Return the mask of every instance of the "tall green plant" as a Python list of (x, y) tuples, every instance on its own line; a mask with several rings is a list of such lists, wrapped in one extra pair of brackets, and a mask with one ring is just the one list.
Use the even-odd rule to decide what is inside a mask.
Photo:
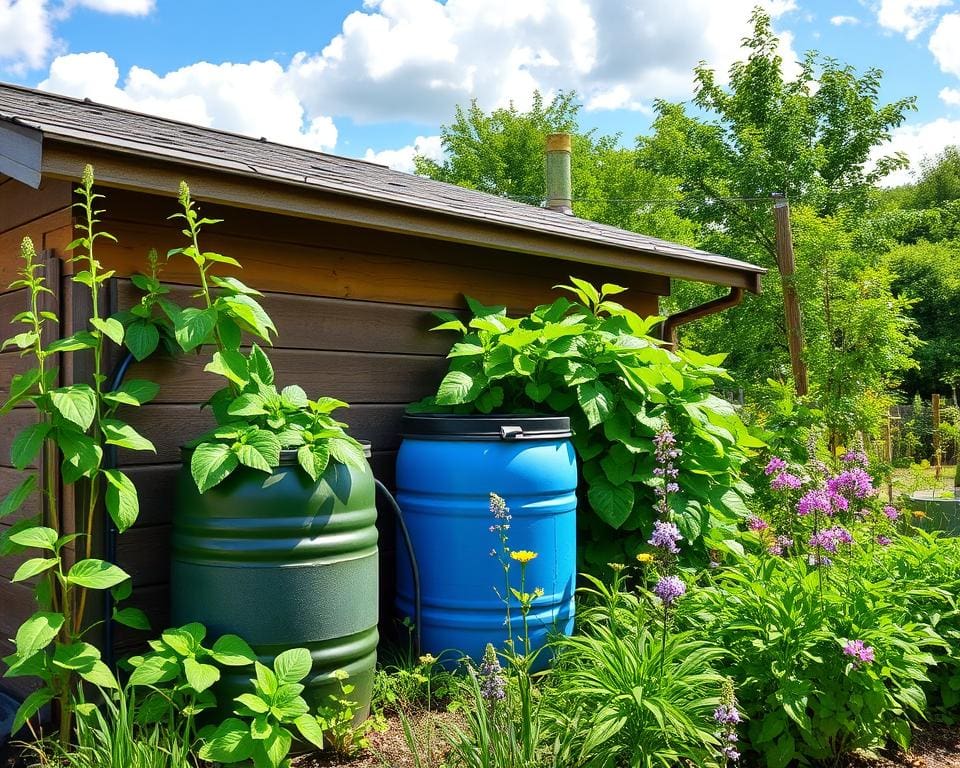
[[(435, 396), (418, 405), (418, 409), (492, 412), (550, 411), (570, 416), (589, 507), (580, 521), (587, 534), (582, 552), (589, 568), (598, 568), (611, 561), (624, 561), (639, 552), (651, 532), (655, 514), (654, 437), (666, 418), (685, 448), (679, 463), (679, 492), (670, 495), (672, 518), (692, 547), (686, 551), (705, 561), (710, 548), (724, 548), (739, 519), (748, 513), (743, 499), (753, 491), (740, 477), (741, 467), (763, 442), (750, 435), (731, 404), (711, 393), (715, 381), (730, 378), (720, 366), (723, 355), (707, 357), (688, 350), (672, 353), (649, 335), (661, 318), (642, 318), (609, 297), (626, 289), (608, 284), (598, 288), (572, 277), (573, 286), (558, 286), (574, 294), (575, 302), (562, 297), (522, 318), (509, 318), (504, 307), (488, 307), (468, 298), (473, 317), (465, 322), (452, 314), (440, 313), (444, 322), (435, 329), (457, 331), (462, 337), (449, 351), (450, 367)], [(611, 535), (611, 529), (623, 531), (625, 535)]]
[(183, 233), (188, 240), (188, 245), (170, 250), (167, 257), (183, 255), (191, 260), (198, 270), (200, 307), (181, 308), (161, 296), (157, 300), (173, 324), (175, 338), (185, 353), (210, 345), (215, 350), (204, 370), (223, 377), (227, 383), (208, 400), (218, 426), (192, 443), (191, 472), (201, 493), (219, 484), (241, 465), (269, 473), (279, 464), (281, 449), (296, 450), (299, 464), (313, 480), (317, 480), (332, 462), (357, 465), (366, 463), (361, 445), (344, 431), (344, 425), (329, 414), (348, 404), (326, 396), (312, 401), (297, 384), (277, 389), (272, 364), (262, 348), (254, 342), (247, 353), (242, 348), (245, 333), (269, 344), (277, 329), (258, 301), (261, 294), (233, 277), (221, 277), (212, 272), (217, 265), (241, 266), (234, 258), (200, 248), (199, 239), (203, 227), (220, 221), (200, 217), (187, 185), (181, 182), (178, 199), (182, 210), (170, 217), (184, 221)]
[[(103, 687), (117, 687), (112, 674), (100, 658), (100, 652), (84, 639), (92, 627), (85, 616), (89, 590), (114, 589), (121, 595), (129, 594), (129, 576), (117, 566), (93, 557), (92, 533), (102, 503), (120, 532), (134, 524), (139, 511), (137, 491), (131, 480), (121, 471), (103, 466), (104, 448), (109, 445), (140, 451), (154, 451), (152, 444), (118, 416), (122, 405), (140, 406), (157, 395), (156, 383), (132, 379), (115, 391), (107, 391), (103, 366), (107, 343), (122, 344), (124, 329), (119, 320), (100, 316), (99, 297), (102, 286), (114, 273), (104, 270), (94, 254), (97, 240), (114, 237), (97, 229), (99, 214), (92, 167), (86, 166), (79, 189), (80, 236), (69, 245), (78, 268), (70, 280), (89, 289), (92, 311), (88, 327), (47, 344), (47, 329), (59, 322), (56, 314), (41, 307), (44, 295), (51, 295), (32, 242), (26, 238), (21, 245), (22, 269), (10, 288), (26, 290), (30, 307), (13, 319), (26, 329), (3, 342), (3, 348), (14, 346), (33, 359), (33, 367), (11, 379), (9, 398), (0, 409), (3, 414), (20, 405), (32, 407), (38, 419), (15, 437), (11, 447), (11, 462), (26, 477), (0, 504), (0, 519), (18, 511), (41, 485), (42, 511), (11, 526), (0, 539), (0, 555), (39, 549), (39, 556), (28, 558), (13, 574), (14, 583), (37, 579), (35, 593), (38, 609), (16, 632), (14, 653), (6, 658), (6, 677), (37, 676), (44, 682), (19, 708), (12, 727), (14, 732), (51, 700), (58, 701), (60, 742), (67, 743), (71, 735), (73, 697), (77, 676)], [(77, 352), (89, 354), (94, 362), (91, 381), (58, 386), (57, 355)], [(77, 532), (65, 533), (61, 525), (62, 496), (55, 472), (58, 463), (63, 486), (74, 486), (77, 503)], [(136, 609), (125, 608), (106, 618), (142, 628), (147, 619)], [(27, 470), (42, 455), (39, 472)]]

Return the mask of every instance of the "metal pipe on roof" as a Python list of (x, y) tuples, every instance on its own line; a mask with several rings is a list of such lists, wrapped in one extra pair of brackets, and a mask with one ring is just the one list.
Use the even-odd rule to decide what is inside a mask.
[(546, 208), (572, 216), (571, 149), (572, 143), (570, 133), (552, 133), (546, 137), (545, 160), (546, 200)]
[(737, 305), (742, 301), (744, 294), (743, 288), (732, 287), (727, 295), (688, 309), (678, 312), (667, 317), (664, 322), (661, 329), (661, 338), (668, 343), (671, 347), (676, 348), (678, 341), (678, 334), (677, 330), (679, 326), (718, 312)]

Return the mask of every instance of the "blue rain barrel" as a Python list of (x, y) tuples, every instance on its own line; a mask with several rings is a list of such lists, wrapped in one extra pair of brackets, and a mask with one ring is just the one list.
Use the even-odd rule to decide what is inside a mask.
[[(503, 595), (506, 589), (503, 567), (491, 551), (501, 548), (499, 536), (489, 528), (497, 523), (490, 511), (490, 492), (503, 496), (511, 512), (508, 547), (538, 553), (526, 568), (526, 592), (540, 586), (545, 594), (535, 601), (528, 619), (532, 648), (542, 648), (553, 631), (568, 634), (573, 630), (576, 559), (577, 466), (568, 417), (536, 415), (428, 415), (405, 415), (403, 422), (403, 439), (397, 459), (397, 499), (407, 525), (420, 572), (422, 652), (437, 655), (445, 651), (458, 651), (476, 660), (481, 658), (488, 642), (502, 649), (507, 639), (506, 608), (496, 591)], [(405, 543), (398, 538), (396, 612), (400, 618), (415, 617), (413, 580)], [(522, 626), (518, 602), (511, 597), (512, 632), (519, 651)], [(520, 565), (511, 559), (510, 578), (512, 588), (520, 588)]]

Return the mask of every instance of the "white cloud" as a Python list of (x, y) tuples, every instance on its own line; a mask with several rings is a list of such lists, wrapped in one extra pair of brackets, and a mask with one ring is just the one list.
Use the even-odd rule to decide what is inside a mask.
[(418, 154), (438, 162), (442, 161), (444, 156), (441, 137), (437, 135), (418, 136), (413, 143), (398, 149), (389, 149), (375, 152), (371, 149), (367, 149), (363, 159), (372, 162), (388, 166), (392, 169), (408, 173), (414, 173), (414, 156)]
[(838, 15), (830, 18), (830, 23), (835, 26), (852, 25), (857, 25), (860, 21), (858, 17), (847, 15)]
[(952, 0), (881, 0), (877, 13), (877, 22), (884, 28), (904, 34), (908, 40), (913, 40), (927, 27), (936, 20), (941, 8), (952, 5)]
[(952, 13), (944, 16), (931, 36), (929, 43), (929, 48), (942, 71), (955, 75), (960, 77), (960, 48), (957, 44), (958, 35), (960, 35), (960, 13)]
[[(705, 59), (723, 76), (731, 63), (741, 56), (740, 40), (750, 32), (748, 19), (756, 0), (674, 0), (670, 3), (624, 3), (620, 0), (446, 0), (365, 0), (364, 9), (347, 15), (340, 33), (318, 54), (298, 53), (289, 71), (307, 108), (361, 121), (408, 120), (429, 124), (449, 120), (453, 106), (477, 98), (486, 110), (513, 102), (520, 108), (528, 106), (535, 88), (549, 95), (561, 89), (577, 89), (590, 109), (642, 109), (655, 97), (686, 98), (691, 94), (693, 66)], [(769, 11), (778, 16), (795, 8), (794, 0), (765, 0)], [(784, 35), (786, 70), (795, 60), (788, 35)]]
[(960, 90), (955, 88), (945, 87), (938, 94), (939, 98), (948, 106), (960, 106)]
[(875, 149), (872, 155), (874, 159), (900, 151), (905, 153), (911, 162), (908, 170), (898, 171), (888, 176), (880, 183), (884, 186), (895, 186), (915, 181), (914, 173), (919, 169), (921, 161), (942, 151), (946, 146), (958, 144), (960, 134), (960, 120), (952, 120), (945, 118), (940, 118), (928, 123), (903, 125), (893, 131), (890, 142)]
[(54, 24), (67, 18), (74, 9), (82, 7), (96, 12), (142, 16), (151, 13), (155, 6), (155, 0), (64, 0), (59, 5), (47, 0), (0, 0), (0, 66), (18, 75), (30, 70), (42, 67), (57, 50), (65, 48), (63, 43), (55, 39)]
[(92, 52), (58, 57), (51, 64), (49, 77), (40, 84), (39, 88), (192, 123), (314, 149), (333, 148), (337, 139), (337, 129), (329, 117), (317, 114), (306, 120), (304, 110), (281, 65), (274, 61), (216, 65), (202, 62), (162, 75), (140, 67), (132, 67), (121, 87), (119, 67), (107, 53)]
[(0, 0), (0, 64), (15, 72), (22, 72), (29, 68), (37, 68), (45, 62), (54, 42), (47, 8), (44, 0)]
[(73, 7), (80, 6), (95, 11), (112, 14), (121, 14), (138, 16), (150, 14), (155, 9), (155, 0), (70, 0), (68, 6)]

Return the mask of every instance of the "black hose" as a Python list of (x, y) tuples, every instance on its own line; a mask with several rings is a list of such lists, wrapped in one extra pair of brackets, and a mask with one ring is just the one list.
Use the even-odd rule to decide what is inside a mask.
[(420, 573), (411, 538), (401, 509), (395, 498), (383, 483), (379, 480), (375, 479), (376, 486), (387, 499), (395, 514), (403, 538), (410, 562), (414, 594), (414, 646), (416, 657), (420, 656), (422, 652), (421, 635), (421, 625), (422, 619)]
[[(103, 590), (104, 637), (103, 660), (112, 670), (115, 662), (114, 653), (114, 623), (112, 619), (114, 604), (111, 590)], [(116, 562), (116, 546), (118, 531), (112, 519), (108, 514), (105, 521), (103, 536), (104, 559), (111, 564)], [(130, 366), (136, 358), (128, 350), (115, 367), (108, 383), (107, 392), (114, 392), (121, 386)], [(107, 469), (116, 469), (118, 464), (117, 446), (107, 445), (104, 452), (103, 467)]]

